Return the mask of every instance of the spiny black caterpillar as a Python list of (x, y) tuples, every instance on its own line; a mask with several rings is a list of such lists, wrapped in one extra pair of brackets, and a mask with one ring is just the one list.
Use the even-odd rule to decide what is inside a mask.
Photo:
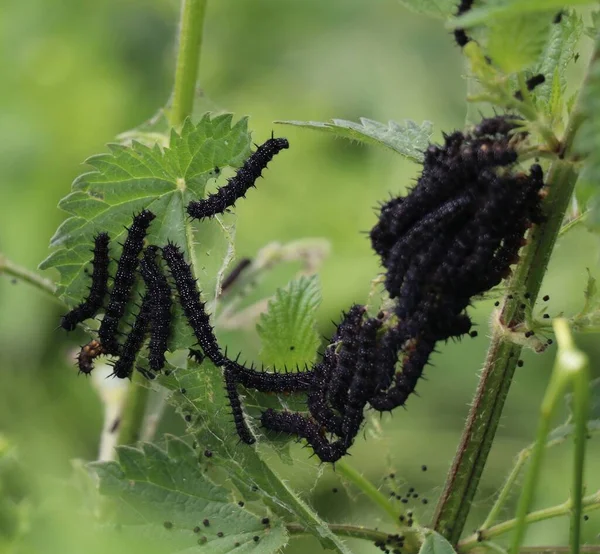
[(92, 281), (87, 298), (73, 309), (61, 318), (61, 327), (68, 331), (74, 330), (77, 324), (82, 322), (87, 319), (95, 317), (103, 305), (104, 300), (108, 292), (109, 264), (110, 260), (109, 253), (109, 245), (110, 241), (107, 233), (99, 233), (94, 239), (94, 244), (92, 264), (93, 268)]
[(272, 137), (263, 144), (248, 158), (233, 178), (229, 179), (227, 184), (221, 188), (215, 193), (200, 201), (193, 201), (188, 204), (187, 211), (190, 217), (197, 219), (209, 218), (224, 212), (227, 208), (232, 207), (239, 198), (244, 198), (246, 193), (251, 187), (255, 187), (255, 182), (276, 154), (285, 149), (289, 148), (289, 144), (286, 138), (276, 138)]
[(144, 239), (150, 224), (156, 216), (148, 210), (143, 210), (138, 215), (134, 216), (132, 224), (128, 230), (128, 234), (123, 246), (121, 255), (119, 259), (108, 304), (98, 333), (105, 352), (112, 355), (118, 355), (120, 351), (120, 346), (117, 339), (118, 331), (118, 326), (124, 315), (126, 306), (129, 300), (139, 262), (139, 256), (143, 248)]
[[(260, 423), (269, 431), (284, 432), (305, 439), (323, 462), (334, 462), (346, 454), (360, 431), (366, 406), (383, 412), (404, 404), (413, 391), (438, 341), (469, 334), (472, 322), (466, 312), (472, 298), (492, 288), (510, 273), (510, 266), (516, 262), (526, 229), (543, 220), (539, 200), (544, 177), (537, 163), (526, 173), (517, 170), (515, 145), (527, 135), (519, 130), (520, 120), (509, 115), (485, 119), (469, 133), (455, 132), (446, 136), (443, 146), (431, 145), (424, 154), (423, 169), (415, 187), (405, 196), (392, 198), (382, 206), (379, 220), (370, 233), (372, 247), (379, 256), (385, 272), (385, 287), (394, 304), (389, 311), (370, 318), (363, 306), (353, 305), (343, 318), (319, 362), (297, 373), (259, 371), (241, 364), (221, 352), (191, 269), (178, 245), (169, 243), (162, 248), (162, 255), (174, 280), (181, 306), (204, 356), (223, 369), (226, 391), (239, 438), (248, 445), (256, 441), (246, 422), (237, 386), (264, 392), (307, 393), (307, 413), (263, 410)], [(141, 266), (148, 287), (139, 314), (114, 371), (118, 377), (130, 375), (130, 353), (139, 351), (151, 317), (153, 301), (166, 304), (168, 282), (155, 287), (148, 267)], [(154, 246), (145, 252), (143, 264), (152, 262), (159, 250)]]
[[(88, 375), (93, 369), (93, 360), (99, 356), (108, 354), (120, 356), (114, 366), (114, 375), (121, 378), (130, 377), (136, 356), (143, 344), (148, 328), (152, 323), (151, 351), (150, 356), (151, 368), (157, 371), (164, 365), (164, 355), (170, 322), (170, 301), (171, 290), (166, 280), (152, 259), (156, 247), (150, 247), (143, 260), (141, 273), (146, 282), (147, 290), (138, 315), (131, 330), (127, 335), (124, 346), (120, 345), (117, 339), (119, 325), (124, 315), (137, 274), (140, 253), (142, 252), (147, 231), (155, 216), (150, 210), (143, 210), (134, 216), (122, 249), (107, 307), (98, 332), (98, 339), (94, 339), (82, 347), (78, 357), (79, 371)], [(68, 330), (74, 329), (76, 322), (95, 316), (101, 308), (105, 298), (108, 294), (109, 260), (108, 252), (109, 238), (108, 233), (100, 233), (95, 239), (92, 282), (91, 292), (87, 300), (62, 318), (61, 325)]]

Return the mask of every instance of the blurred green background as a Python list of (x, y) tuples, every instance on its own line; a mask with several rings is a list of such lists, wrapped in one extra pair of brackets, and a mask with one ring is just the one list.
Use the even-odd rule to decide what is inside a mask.
[[(209, 2), (199, 84), (208, 103), (241, 116), (248, 113), (256, 142), (266, 140), (272, 131), (289, 139), (292, 147), (273, 163), (266, 180), (238, 207), (237, 254), (251, 256), (265, 243), (323, 236), (332, 242), (332, 254), (321, 271), (324, 301), (320, 313), (323, 334), (331, 331), (331, 320), (352, 303), (364, 301), (379, 267), (364, 233), (374, 224), (376, 202), (402, 191), (417, 175), (418, 167), (391, 153), (309, 131), (273, 125), (272, 120), (287, 119), (324, 121), (329, 118), (434, 121), (436, 133), (462, 127), (466, 116), (464, 68), (459, 51), (441, 22), (413, 15), (393, 0), (295, 1), (256, 0), (252, 2)], [(114, 136), (150, 118), (169, 96), (172, 81), (179, 3), (173, 0), (31, 1), (5, 0), (0, 6), (1, 75), (0, 106), (0, 253), (31, 270), (47, 255), (49, 238), (65, 216), (55, 207), (88, 156), (103, 151)], [(89, 380), (79, 377), (68, 355), (84, 336), (70, 337), (56, 329), (62, 309), (42, 293), (2, 276), (0, 280), (0, 431), (16, 445), (30, 475), (68, 475), (71, 458), (96, 459), (102, 419), (101, 404)], [(481, 332), (478, 338), (444, 346), (407, 409), (383, 418), (379, 435), (357, 440), (350, 462), (378, 485), (391, 470), (397, 474), (397, 489), (413, 486), (430, 501), (415, 508), (423, 522), (431, 515), (452, 458), (485, 355), (489, 317), (495, 296), (476, 302), (473, 314)], [(554, 358), (553, 349), (541, 355), (526, 353), (515, 380), (468, 530), (480, 524), (516, 453), (533, 439), (539, 404)], [(588, 266), (598, 277), (598, 237), (576, 229), (558, 244), (542, 293), (550, 295), (549, 314), (573, 313), (581, 307)], [(313, 491), (312, 473), (281, 468), (287, 477), (328, 520), (376, 526), (379, 516), (355, 491), (346, 491), (329, 466)], [(537, 507), (565, 500), (569, 487), (570, 449), (565, 446), (553, 450), (547, 460)], [(56, 514), (52, 535), (40, 552), (79, 552), (82, 544), (64, 514)], [(530, 544), (566, 544), (569, 531), (566, 519), (535, 525), (527, 535)], [(600, 488), (600, 448), (591, 440), (587, 481), (589, 492)], [(256, 336), (247, 332), (222, 335), (232, 347), (256, 352)], [(591, 356), (594, 375), (600, 375), (600, 346), (595, 336), (576, 337)], [(592, 541), (600, 527), (599, 516), (593, 516), (584, 528), (586, 541)], [(168, 413), (160, 431), (182, 432), (178, 419)], [(297, 450), (297, 469), (314, 465), (306, 450)], [(318, 547), (308, 539), (295, 542), (290, 553)], [(350, 541), (356, 552), (376, 552), (372, 545)]]

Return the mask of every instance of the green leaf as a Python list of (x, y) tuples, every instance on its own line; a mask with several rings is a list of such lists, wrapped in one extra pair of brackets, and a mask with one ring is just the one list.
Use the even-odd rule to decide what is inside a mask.
[(591, 226), (599, 225), (600, 219), (600, 95), (600, 58), (596, 58), (589, 69), (586, 85), (583, 91), (580, 103), (582, 111), (581, 117), (583, 122), (575, 138), (574, 147), (584, 158), (584, 167), (578, 183), (578, 193), (583, 189), (584, 194), (588, 199), (587, 207), (590, 211), (586, 223)]
[(457, 4), (456, 0), (400, 0), (400, 3), (412, 11), (421, 14), (433, 17), (445, 18), (456, 12)]
[(440, 534), (434, 531), (430, 530), (424, 540), (419, 551), (419, 554), (456, 554), (451, 544)]
[[(552, 430), (548, 435), (548, 446), (562, 442), (574, 434), (575, 430), (575, 425), (570, 423), (566, 423)], [(600, 419), (591, 419), (587, 424), (588, 433), (592, 435), (600, 433)]]
[(279, 551), (287, 542), (287, 533), (280, 520), (272, 518), (269, 527), (261, 523), (261, 518), (235, 503), (228, 490), (211, 482), (202, 470), (195, 452), (177, 437), (168, 437), (166, 451), (147, 443), (139, 449), (126, 446), (118, 447), (118, 462), (101, 462), (89, 464), (99, 477), (101, 494), (114, 498), (116, 502), (116, 521), (120, 521), (123, 534), (135, 534), (152, 539), (169, 546), (168, 552), (203, 552), (228, 553), (240, 548), (266, 554)]
[(560, 24), (555, 24), (551, 26), (549, 39), (545, 46), (539, 61), (533, 70), (534, 74), (542, 73), (546, 78), (546, 82), (536, 88), (534, 92), (537, 101), (546, 108), (546, 113), (550, 116), (559, 119), (562, 114), (562, 98), (566, 89), (566, 80), (565, 71), (568, 64), (574, 59), (575, 51), (583, 30), (583, 20), (575, 11), (571, 10), (563, 15)]
[(535, 14), (526, 14), (489, 21), (488, 48), (489, 57), (506, 73), (514, 73), (531, 67), (539, 57), (544, 48), (551, 26), (551, 19), (550, 14), (546, 17)]
[[(71, 215), (59, 228), (51, 240), (51, 246), (56, 248), (45, 261), (40, 264), (41, 269), (57, 268), (60, 274), (58, 291), (68, 304), (75, 304), (85, 296), (90, 281), (84, 270), (90, 261), (94, 235), (102, 231), (108, 232), (111, 239), (111, 256), (116, 260), (120, 255), (120, 246), (133, 215), (146, 208), (155, 213), (156, 219), (152, 222), (147, 239), (149, 243), (164, 245), (169, 239), (183, 248), (187, 259), (194, 261), (195, 257), (190, 250), (195, 241), (194, 232), (185, 210), (189, 202), (203, 198), (208, 179), (215, 177), (214, 167), (240, 166), (250, 152), (250, 136), (247, 130), (247, 119), (243, 118), (232, 126), (232, 114), (225, 114), (212, 117), (207, 113), (196, 126), (188, 119), (184, 124), (180, 134), (171, 131), (169, 147), (162, 148), (157, 144), (151, 147), (134, 141), (131, 146), (109, 145), (110, 153), (93, 156), (86, 161), (95, 170), (77, 177), (72, 186), (72, 192), (61, 201), (59, 206)], [(202, 257), (194, 262), (194, 269), (204, 291), (209, 291), (208, 299), (212, 298), (217, 287), (213, 281), (208, 282), (202, 270), (213, 280), (222, 268), (224, 258), (231, 257), (233, 230), (228, 217), (211, 219), (197, 225)], [(189, 330), (181, 325), (172, 337), (171, 349), (187, 346), (190, 340)], [(176, 321), (184, 321), (180, 312), (176, 312)]]
[[(180, 413), (192, 416), (188, 429), (196, 438), (199, 451), (210, 450), (213, 456), (203, 459), (207, 468), (214, 467), (225, 472), (229, 481), (240, 491), (245, 500), (260, 500), (276, 514), (288, 520), (298, 522), (317, 538), (323, 547), (342, 553), (349, 553), (347, 547), (329, 529), (326, 523), (309, 507), (302, 500), (263, 459), (261, 442), (251, 446), (240, 443), (232, 422), (231, 413), (225, 394), (221, 370), (206, 361), (200, 366), (191, 361), (189, 368), (178, 368), (157, 377), (154, 382), (172, 391), (170, 400)], [(251, 430), (256, 424), (250, 420)]]
[(567, 7), (572, 6), (591, 4), (596, 2), (593, 0), (503, 0), (474, 8), (459, 18), (455, 18), (448, 23), (447, 27), (452, 29), (459, 28), (468, 28), (485, 23), (492, 22), (499, 19), (513, 17), (521, 15), (536, 14), (541, 17), (545, 17), (550, 14), (550, 21), (558, 11)]
[(426, 120), (420, 125), (411, 120), (407, 120), (402, 124), (390, 120), (387, 125), (367, 118), (361, 118), (360, 123), (344, 120), (334, 119), (329, 122), (297, 121), (275, 121), (279, 123), (291, 125), (328, 132), (341, 137), (362, 142), (369, 144), (382, 145), (418, 163), (422, 162), (424, 152), (428, 146), (433, 132), (433, 124)]
[(314, 361), (320, 341), (316, 328), (316, 312), (321, 302), (321, 291), (317, 275), (309, 277), (304, 276), (296, 280), (291, 281), (285, 288), (277, 290), (273, 299), (269, 301), (267, 312), (261, 315), (257, 328), (262, 344), (260, 358), (266, 366), (281, 368), (285, 367), (294, 368)]

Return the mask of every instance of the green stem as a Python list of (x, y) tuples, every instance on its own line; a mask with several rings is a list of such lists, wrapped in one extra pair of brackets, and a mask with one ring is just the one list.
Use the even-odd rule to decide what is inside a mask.
[(146, 380), (139, 371), (134, 371), (131, 382), (129, 386), (123, 407), (119, 429), (119, 433), (117, 441), (117, 445), (131, 445), (137, 443), (142, 432), (149, 393)]
[[(569, 500), (561, 504), (529, 513), (525, 519), (527, 524), (543, 521), (567, 515), (572, 511), (572, 502)], [(485, 541), (512, 531), (517, 527), (519, 519), (515, 518), (498, 524), (486, 530), (482, 535)], [(459, 552), (466, 552), (476, 548), (480, 545), (481, 534), (476, 532), (459, 542), (457, 546)], [(600, 510), (600, 490), (594, 494), (583, 498), (582, 501), (583, 512), (588, 513), (596, 510)]]
[[(569, 552), (569, 546), (530, 546), (528, 547), (522, 548), (519, 550), (519, 554), (564, 554)], [(586, 552), (595, 553), (600, 551), (600, 544), (594, 546), (582, 546), (579, 550), (580, 553)]]
[[(459, 446), (434, 516), (434, 528), (455, 545), (460, 538), (496, 432), (521, 350), (520, 346), (504, 342), (502, 330), (494, 331), (479, 384), (461, 439)], [(505, 297), (500, 315), (501, 321), (510, 327), (525, 320), (519, 295), (529, 293), (531, 305), (535, 304), (548, 263), (570, 201), (578, 175), (575, 165), (578, 156), (572, 153), (573, 141), (583, 119), (582, 91), (586, 90), (591, 74), (591, 68), (600, 55), (600, 38), (598, 38), (578, 99), (568, 123), (559, 153), (559, 158), (552, 163), (546, 179), (548, 193), (544, 206), (547, 219), (530, 233), (529, 243), (509, 284), (509, 294)]]
[(342, 460), (335, 463), (335, 469), (342, 477), (353, 484), (367, 496), (371, 501), (382, 509), (388, 515), (395, 525), (399, 525), (399, 519), (400, 511), (391, 503), (387, 497), (383, 494), (367, 479), (346, 462)]
[[(521, 471), (531, 456), (535, 446), (535, 442), (521, 451), (517, 456), (515, 464), (506, 480), (504, 485), (497, 499), (484, 522), (479, 528), (480, 531), (490, 528), (494, 522), (498, 517), (510, 495), (512, 489)], [(550, 448), (565, 442), (566, 436), (562, 436), (546, 442), (546, 448)]]
[(490, 527), (497, 518), (509, 497), (513, 486), (521, 470), (531, 453), (531, 449), (525, 449), (519, 453), (517, 460), (502, 489), (496, 501), (483, 524), (480, 526), (480, 530), (484, 530)]
[(569, 376), (562, 371), (556, 369), (552, 374), (542, 403), (537, 434), (537, 439), (535, 444), (529, 469), (522, 491), (517, 510), (515, 533), (510, 551), (511, 554), (516, 554), (520, 548), (526, 529), (526, 518), (534, 498), (535, 491), (540, 475), (542, 462), (546, 449), (546, 440), (549, 433), (553, 414), (557, 405), (561, 400), (569, 383)]
[(204, 24), (207, 0), (183, 0), (181, 14), (179, 36), (179, 47), (176, 66), (175, 80), (172, 104), (169, 115), (171, 126), (179, 127), (192, 112), (194, 102)]
[[(329, 524), (328, 527), (335, 535), (361, 539), (375, 542), (377, 541), (381, 541), (385, 542), (388, 536), (388, 533), (364, 527), (340, 524)], [(306, 530), (301, 524), (289, 523), (285, 526), (290, 535), (312, 535), (311, 531)]]
[[(351, 538), (361, 539), (372, 542), (388, 543), (390, 550), (399, 545), (394, 544), (393, 541), (389, 542), (390, 534), (379, 530), (362, 527), (343, 524), (328, 524), (328, 529), (337, 536), (343, 536)], [(406, 553), (417, 553), (419, 548), (418, 531), (415, 529), (404, 529), (402, 535), (404, 538), (402, 551)], [(310, 536), (312, 533), (299, 524), (289, 523), (286, 526), (287, 531), (293, 536), (305, 535)]]
[(57, 302), (64, 306), (64, 303), (61, 302), (56, 295), (56, 286), (49, 280), (42, 277), (35, 273), (15, 264), (4, 256), (5, 255), (0, 254), (0, 275), (5, 274), (24, 282), (50, 295)]
[(584, 472), (585, 452), (588, 435), (587, 425), (588, 421), (590, 404), (590, 385), (589, 362), (587, 356), (575, 346), (567, 321), (563, 319), (557, 319), (554, 323), (555, 333), (559, 348), (557, 362), (570, 379), (573, 387), (573, 415), (575, 423), (574, 443), (575, 441), (573, 472), (573, 485), (571, 493), (573, 508), (571, 514), (570, 539), (572, 554), (578, 554), (581, 540), (582, 509), (584, 486), (583, 482)]
[[(458, 542), (498, 427), (504, 405), (521, 351), (521, 346), (506, 342), (502, 330), (496, 330), (493, 335), (480, 381), (463, 433), (459, 447), (434, 517), (434, 528), (454, 544)], [(504, 300), (500, 316), (501, 322), (510, 327), (524, 320), (524, 313), (521, 307), (523, 293), (529, 293), (531, 304), (535, 303), (543, 277), (578, 175), (570, 163), (557, 160), (552, 165), (547, 177), (548, 194), (545, 205), (548, 216), (546, 221), (531, 233), (528, 246), (509, 284), (509, 293)]]

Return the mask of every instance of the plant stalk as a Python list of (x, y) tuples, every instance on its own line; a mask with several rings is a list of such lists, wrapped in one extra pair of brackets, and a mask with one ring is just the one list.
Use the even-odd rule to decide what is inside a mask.
[[(493, 334), (480, 381), (461, 439), (459, 446), (434, 516), (433, 527), (455, 545), (459, 541), (495, 435), (521, 350), (521, 346), (505, 342), (502, 330), (496, 329)], [(530, 233), (529, 242), (511, 280), (501, 308), (500, 320), (509, 327), (525, 320), (520, 295), (528, 293), (531, 305), (535, 304), (546, 269), (572, 195), (578, 175), (577, 154), (572, 151), (575, 136), (581, 125), (585, 111), (582, 98), (591, 77), (593, 66), (600, 57), (600, 37), (597, 37), (590, 63), (575, 106), (570, 117), (556, 160), (551, 165), (547, 176), (548, 194), (543, 208), (548, 219)]]
[(0, 275), (5, 274), (24, 282), (51, 296), (55, 301), (65, 307), (65, 305), (56, 295), (56, 287), (53, 282), (43, 277), (14, 263), (10, 260), (0, 253)]
[(150, 391), (145, 378), (139, 371), (134, 371), (132, 377), (123, 406), (117, 442), (117, 445), (131, 445), (137, 443), (140, 439), (141, 434), (144, 427), (144, 421), (148, 396)]
[[(561, 504), (531, 512), (526, 516), (525, 521), (528, 524), (547, 520), (568, 515), (572, 509), (572, 502), (569, 500)], [(483, 534), (484, 540), (489, 540), (495, 537), (505, 534), (514, 530), (518, 524), (518, 519), (514, 518), (495, 525), (486, 530)], [(481, 544), (479, 541), (480, 533), (474, 533), (460, 541), (457, 546), (459, 552), (466, 552), (476, 548)], [(600, 509), (600, 490), (594, 494), (583, 498), (582, 503), (583, 512), (590, 513)]]
[(179, 33), (179, 45), (176, 66), (175, 80), (171, 107), (169, 111), (170, 126), (177, 127), (181, 126), (186, 118), (192, 114), (194, 102), (201, 49), (207, 0), (183, 0), (182, 3)]

